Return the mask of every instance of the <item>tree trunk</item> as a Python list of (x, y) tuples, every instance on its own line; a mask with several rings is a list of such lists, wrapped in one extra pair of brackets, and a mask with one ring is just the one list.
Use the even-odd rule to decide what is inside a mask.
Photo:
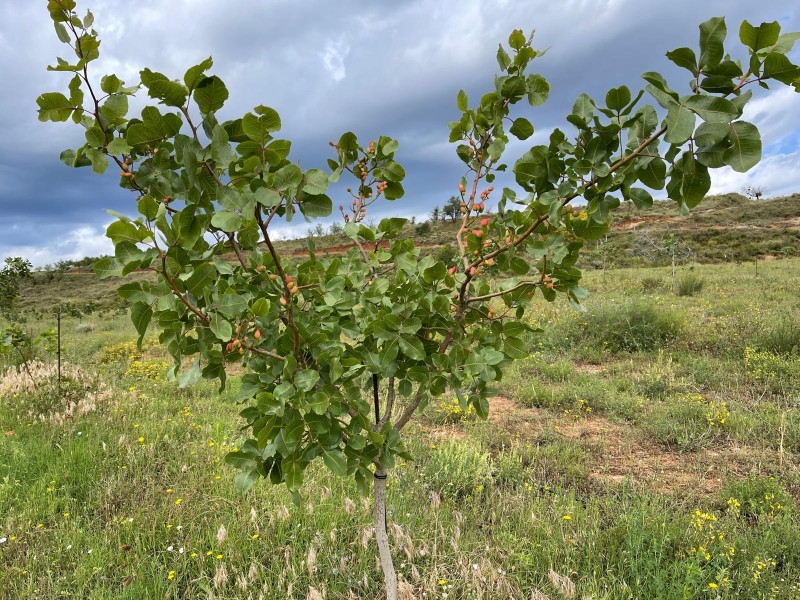
[(392, 560), (388, 535), (386, 527), (386, 469), (376, 467), (374, 482), (374, 524), (381, 565), (384, 575), (386, 595), (386, 600), (398, 600), (398, 584), (396, 572)]

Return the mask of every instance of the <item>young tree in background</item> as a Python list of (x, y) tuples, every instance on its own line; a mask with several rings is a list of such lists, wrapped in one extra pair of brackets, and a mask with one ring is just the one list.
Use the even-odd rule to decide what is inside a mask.
[(442, 210), (442, 214), (447, 218), (448, 216), (454, 223), (461, 214), (461, 206), (462, 202), (460, 198), (456, 196), (451, 196), (447, 203), (445, 205)]

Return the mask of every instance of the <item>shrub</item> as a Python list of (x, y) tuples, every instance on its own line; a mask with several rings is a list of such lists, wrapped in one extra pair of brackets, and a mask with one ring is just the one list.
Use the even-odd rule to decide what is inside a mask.
[(678, 296), (693, 296), (701, 292), (704, 287), (706, 282), (705, 278), (693, 272), (689, 272), (681, 275), (677, 279), (677, 289), (676, 291)]
[(516, 446), (511, 448), (502, 450), (493, 460), (494, 466), (494, 479), (497, 484), (511, 487), (515, 487), (523, 482), (525, 473), (525, 466), (519, 450)]
[(794, 320), (787, 318), (783, 318), (778, 321), (770, 323), (766, 329), (761, 329), (753, 341), (753, 345), (763, 350), (776, 354), (800, 354), (800, 325)]
[(486, 484), (490, 482), (493, 468), (492, 460), (489, 454), (485, 452), (479, 442), (468, 439), (466, 440), (452, 440), (433, 450), (426, 464), (426, 470), (430, 484), (433, 489), (453, 498), (472, 495), (481, 491)]
[(79, 334), (83, 334), (92, 332), (94, 330), (94, 326), (90, 323), (78, 323), (75, 327), (75, 332)]
[(718, 497), (721, 504), (737, 509), (741, 515), (755, 519), (762, 518), (772, 519), (778, 515), (790, 513), (793, 507), (791, 497), (783, 488), (779, 482), (772, 478), (751, 476), (744, 480), (731, 480), (720, 491)]
[(431, 227), (429, 222), (424, 222), (416, 226), (415, 231), (418, 236), (426, 235), (431, 232)]
[(632, 352), (652, 350), (674, 340), (683, 329), (684, 319), (681, 313), (662, 309), (642, 301), (635, 301), (627, 305), (609, 304), (596, 308), (589, 318), (590, 326), (586, 328), (587, 335), (592, 336), (613, 351), (627, 351)]
[(437, 423), (446, 423), (469, 422), (477, 420), (477, 414), (472, 405), (468, 404), (462, 405), (456, 396), (448, 399), (444, 397), (438, 401), (438, 405), (435, 410), (435, 415), (432, 420)]
[(31, 361), (23, 368), (9, 368), (0, 379), (0, 401), (13, 408), (18, 415), (59, 425), (78, 416), (92, 412), (109, 402), (112, 397), (112, 390), (97, 374), (70, 363), (62, 363), (61, 394), (57, 394), (57, 367), (55, 363), (36, 361)]
[(643, 293), (651, 293), (657, 291), (661, 291), (665, 290), (666, 286), (664, 281), (662, 278), (654, 276), (646, 276), (641, 279), (640, 283), (640, 287)]
[(448, 266), (454, 264), (456, 257), (458, 253), (455, 247), (451, 244), (445, 244), (438, 249), (435, 255), (435, 258), (443, 262)]

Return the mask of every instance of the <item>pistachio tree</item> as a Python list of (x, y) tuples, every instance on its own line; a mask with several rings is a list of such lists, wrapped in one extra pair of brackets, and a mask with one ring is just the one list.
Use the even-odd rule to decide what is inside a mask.
[[(584, 243), (606, 234), (610, 213), (625, 197), (642, 209), (652, 204), (651, 190), (662, 190), (686, 212), (700, 203), (711, 185), (709, 169), (727, 166), (743, 173), (762, 157), (758, 128), (740, 119), (754, 84), (783, 83), (800, 88), (800, 70), (786, 56), (798, 35), (780, 35), (779, 23), (742, 24), (739, 35), (747, 53), (737, 60), (725, 52), (725, 19), (716, 17), (700, 25), (699, 51), (681, 47), (666, 56), (690, 74), (688, 93), (679, 93), (656, 71), (644, 73), (646, 88), (634, 94), (625, 86), (611, 88), (601, 101), (581, 93), (567, 118), (570, 135), (559, 129), (513, 162), (503, 159), (510, 136), (526, 141), (535, 129), (518, 104), (536, 108), (547, 100), (550, 88), (543, 75), (527, 73), (533, 60), (543, 55), (519, 29), (497, 50), (498, 73), (492, 90), (471, 104), (464, 90), (457, 93), (458, 118), (448, 127), (465, 175), (454, 183), (460, 220), (457, 267), (421, 254), (413, 240), (401, 236), (405, 218), (386, 218), (374, 227), (364, 224), (368, 209), (376, 202), (401, 199), (405, 172), (396, 159), (399, 143), (387, 135), (366, 143), (347, 131), (331, 147), (326, 169), (303, 169), (290, 159), (291, 141), (278, 137), (282, 122), (277, 110), (260, 104), (244, 115), (222, 119), (228, 91), (222, 79), (210, 73), (212, 59), (203, 60), (178, 78), (143, 68), (138, 82), (127, 84), (111, 73), (99, 78), (89, 71), (101, 48), (90, 11), (79, 17), (74, 0), (48, 0), (57, 36), (71, 52), (49, 69), (74, 74), (65, 92), (43, 93), (37, 100), (41, 121), (72, 121), (83, 128), (79, 148), (62, 152), (61, 161), (102, 174), (115, 162), (121, 187), (131, 192), (138, 217), (119, 215), (107, 230), (116, 254), (94, 265), (99, 277), (121, 277), (135, 270), (152, 271), (158, 281), (124, 283), (118, 293), (131, 303), (130, 315), (141, 340), (151, 325), (176, 362), (172, 372), (181, 388), (203, 379), (226, 381), (227, 365), (240, 362), (244, 370), (238, 395), (249, 439), (226, 458), (238, 470), (237, 487), (244, 492), (261, 477), (286, 486), (298, 500), (307, 468), (317, 458), (336, 476), (353, 477), (362, 493), (374, 493), (374, 525), (388, 598), (397, 598), (397, 582), (386, 531), (386, 476), (398, 458), (411, 459), (403, 438), (404, 429), (431, 398), (450, 392), (485, 418), (491, 386), (501, 380), (505, 367), (529, 353), (526, 307), (540, 297), (552, 303), (560, 294), (578, 309), (586, 295), (576, 263)], [(270, 232), (275, 222), (326, 217), (334, 211), (328, 184), (352, 179), (336, 203), (353, 247), (342, 257), (318, 257), (310, 240), (307, 257), (295, 262), (279, 255)], [(129, 114), (129, 98), (138, 93), (150, 101), (137, 115)], [(510, 170), (517, 186), (494, 189), (496, 176)], [(490, 270), (514, 274), (493, 287)], [(496, 215), (486, 217), (485, 206), (491, 197), (499, 205)]]

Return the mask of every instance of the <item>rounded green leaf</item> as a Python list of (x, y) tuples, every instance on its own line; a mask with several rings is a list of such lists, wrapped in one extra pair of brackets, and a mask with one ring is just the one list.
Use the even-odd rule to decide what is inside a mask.
[(218, 76), (211, 76), (201, 80), (194, 91), (193, 97), (201, 112), (205, 115), (219, 110), (224, 104), (228, 97), (228, 91), (223, 82)]
[(723, 161), (737, 172), (746, 172), (760, 161), (762, 152), (762, 144), (759, 131), (753, 124), (742, 121), (738, 121), (730, 124), (730, 131), (727, 137), (732, 146), (723, 154)]
[(212, 225), (226, 232), (234, 232), (240, 229), (243, 223), (243, 219), (241, 215), (227, 210), (221, 210), (214, 214), (211, 220)]
[(524, 140), (531, 136), (534, 132), (534, 127), (528, 120), (522, 117), (517, 117), (509, 130), (510, 133), (516, 136), (519, 140)]

